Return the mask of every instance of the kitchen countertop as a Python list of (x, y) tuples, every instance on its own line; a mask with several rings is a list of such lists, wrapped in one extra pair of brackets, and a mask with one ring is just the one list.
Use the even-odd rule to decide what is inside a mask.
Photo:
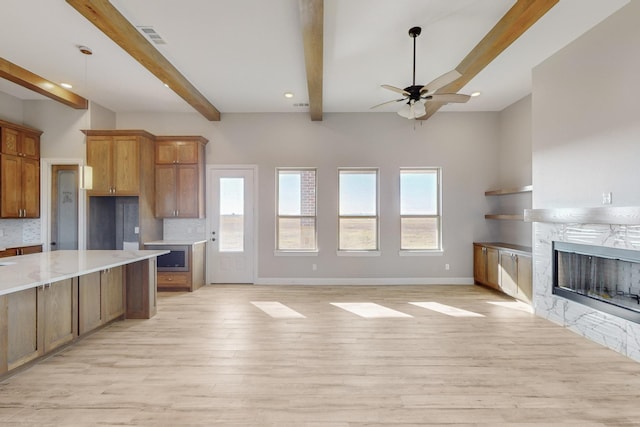
[(143, 243), (146, 245), (152, 246), (163, 245), (192, 245), (197, 244), (206, 243), (206, 239), (201, 239), (203, 240), (162, 240), (147, 242)]
[(147, 259), (153, 258), (169, 252), (165, 250), (137, 250), (133, 251), (111, 250), (68, 250), (47, 252), (10, 257), (0, 258), (0, 295), (3, 295), (78, 276)]

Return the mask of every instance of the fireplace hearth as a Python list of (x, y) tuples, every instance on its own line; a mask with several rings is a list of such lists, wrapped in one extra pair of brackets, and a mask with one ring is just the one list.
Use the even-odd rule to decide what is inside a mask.
[(560, 296), (610, 314), (635, 322), (640, 324), (640, 251), (600, 246), (596, 246), (556, 241), (552, 244), (553, 256), (553, 294)]

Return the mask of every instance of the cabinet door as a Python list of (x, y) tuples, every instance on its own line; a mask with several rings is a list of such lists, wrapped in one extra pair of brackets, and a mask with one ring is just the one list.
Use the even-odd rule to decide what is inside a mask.
[(531, 257), (522, 255), (518, 255), (517, 261), (518, 267), (518, 273), (517, 278), (518, 290), (517, 297), (522, 300), (528, 302), (532, 302), (532, 261)]
[(0, 157), (0, 193), (1, 197), (0, 210), (0, 216), (4, 218), (16, 218), (20, 217), (20, 212), (22, 208), (22, 159), (16, 156), (2, 154)]
[(140, 182), (140, 170), (139, 143), (137, 137), (119, 137), (117, 135), (114, 139), (114, 161), (115, 167), (114, 184), (115, 190), (117, 195), (129, 195), (134, 196), (139, 194)]
[(2, 136), (1, 145), (1, 149), (0, 151), (4, 154), (15, 155), (16, 157), (19, 153), (20, 133), (13, 129), (5, 128), (1, 129)]
[(486, 257), (484, 247), (479, 245), (474, 245), (474, 255), (473, 259), (474, 265), (474, 280), (479, 283), (486, 284)]
[(65, 280), (53, 283), (45, 288), (44, 295), (44, 353), (48, 352), (58, 347), (71, 341), (75, 338), (77, 327), (76, 321), (77, 317), (75, 286), (74, 285), (76, 279), (70, 279)]
[(176, 194), (177, 190), (176, 185), (177, 180), (176, 173), (176, 166), (172, 165), (156, 165), (155, 176), (156, 189), (155, 187), (156, 197), (155, 216), (161, 218), (174, 217), (176, 209)]
[(20, 248), (21, 254), (21, 255), (25, 255), (29, 254), (38, 253), (42, 252), (42, 245), (31, 245), (33, 246), (28, 246), (22, 247)]
[(22, 134), (21, 147), (21, 154), (26, 157), (31, 159), (38, 160), (40, 159), (40, 145), (39, 136), (26, 133)]
[(179, 165), (177, 168), (177, 184), (176, 201), (177, 216), (184, 218), (199, 218), (199, 169), (198, 165)]
[(155, 163), (160, 164), (174, 164), (177, 158), (176, 151), (176, 144), (172, 141), (157, 141), (155, 147)]
[(486, 247), (487, 271), (487, 285), (492, 287), (496, 289), (500, 289), (499, 282), (499, 253), (498, 249)]
[(44, 306), (40, 302), (43, 291), (41, 288), (32, 288), (6, 295), (7, 307), (7, 366), (8, 370), (14, 369), (38, 357), (43, 354), (42, 334), (40, 334), (43, 322), (43, 310)]
[(515, 297), (517, 293), (517, 284), (518, 270), (517, 255), (513, 253), (505, 251), (500, 251), (500, 287), (502, 291), (508, 295)]
[(182, 164), (198, 164), (199, 160), (199, 156), (200, 144), (195, 142), (188, 141), (182, 142), (176, 142), (176, 159), (177, 163)]
[(87, 274), (79, 277), (78, 296), (78, 320), (79, 318), (78, 329), (79, 335), (82, 335), (98, 327), (103, 323), (101, 299), (101, 272)]
[(112, 138), (108, 137), (89, 137), (87, 141), (86, 152), (87, 150), (87, 164), (93, 168), (93, 189), (88, 191), (88, 195), (95, 196), (112, 195), (111, 189), (113, 188), (112, 175), (113, 177), (113, 161)]
[(23, 217), (32, 218), (40, 218), (40, 161), (28, 158), (22, 158), (22, 201)]
[(124, 314), (124, 296), (123, 267), (116, 267), (103, 271), (101, 274), (102, 297), (104, 317), (104, 322), (108, 322), (121, 316)]

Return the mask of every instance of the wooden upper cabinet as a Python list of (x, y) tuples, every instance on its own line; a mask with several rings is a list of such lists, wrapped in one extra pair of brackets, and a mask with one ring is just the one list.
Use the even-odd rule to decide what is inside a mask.
[(0, 217), (5, 218), (38, 218), (40, 215), (40, 162), (32, 159), (3, 154), (2, 153), (0, 161), (0, 191), (1, 195), (0, 208)]
[(40, 138), (41, 132), (36, 130), (13, 124), (6, 122), (0, 121), (0, 130), (1, 136), (0, 153), (40, 160)]
[(200, 137), (167, 137), (161, 136), (156, 138), (156, 164), (198, 164), (202, 156), (201, 149), (208, 141), (204, 138)]
[(144, 163), (141, 153), (142, 144), (152, 143), (154, 136), (144, 131), (88, 130), (83, 132), (88, 135), (87, 140), (87, 164), (93, 168), (93, 189), (88, 191), (88, 196), (138, 196), (141, 191), (141, 178), (145, 171)]
[(158, 136), (156, 142), (156, 218), (200, 218), (204, 217), (204, 184), (205, 144), (209, 141), (201, 136)]
[(42, 132), (34, 129), (0, 120), (0, 218), (38, 218), (40, 214), (40, 136)]

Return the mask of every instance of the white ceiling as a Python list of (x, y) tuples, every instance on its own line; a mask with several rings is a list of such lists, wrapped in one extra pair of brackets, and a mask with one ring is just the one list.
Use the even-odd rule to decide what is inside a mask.
[[(112, 4), (135, 26), (152, 26), (167, 43), (156, 47), (222, 114), (236, 112), (301, 112), (309, 109), (292, 105), (308, 102), (298, 6), (298, 0), (112, 0)], [(455, 67), (516, 1), (510, 0), (324, 0), (324, 69), (323, 112), (366, 112), (373, 105), (396, 98), (397, 94), (380, 88), (381, 83), (404, 87), (411, 84), (413, 43), (407, 32), (413, 25), (424, 28), (417, 42), (416, 84), (424, 84)], [(0, 28), (0, 51), (2, 57), (53, 82), (73, 84), (73, 91), (116, 112), (190, 112), (194, 110), (63, 0), (2, 0), (2, 24)], [(629, 0), (561, 0), (546, 15), (469, 83), (461, 92), (481, 91), (483, 95), (463, 104), (451, 104), (442, 108), (446, 111), (498, 111), (530, 93), (532, 68), (626, 4)], [(0, 90), (22, 99), (45, 99), (39, 95), (0, 78)], [(77, 45), (86, 45), (95, 52), (89, 58), (78, 52)], [(397, 103), (374, 111), (397, 111)], [(295, 93), (294, 99), (284, 99), (283, 92)]]

